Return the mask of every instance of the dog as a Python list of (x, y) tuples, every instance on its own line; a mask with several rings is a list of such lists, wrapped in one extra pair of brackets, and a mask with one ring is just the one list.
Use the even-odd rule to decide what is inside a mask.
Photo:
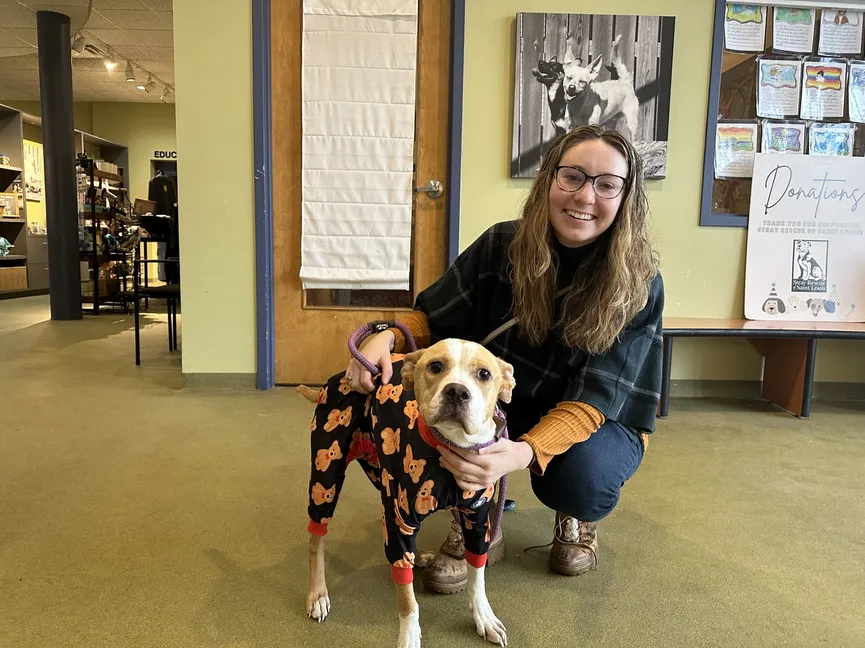
[(569, 130), (570, 123), (567, 116), (567, 104), (565, 97), (563, 85), (564, 75), (564, 65), (557, 60), (557, 56), (553, 56), (549, 61), (539, 60), (537, 67), (532, 69), (533, 76), (547, 88), (547, 99), (556, 138)]
[(809, 298), (806, 302), (807, 307), (811, 310), (813, 316), (817, 317), (822, 309), (829, 313), (834, 313), (836, 309), (836, 304), (834, 301), (817, 298)]
[(563, 63), (563, 79), (562, 84), (568, 119), (570, 129), (583, 125), (600, 125), (608, 129), (617, 130), (631, 139), (635, 138), (637, 132), (639, 105), (630, 72), (621, 60), (618, 50), (621, 34), (613, 42), (611, 61), (618, 78), (596, 83), (597, 77), (602, 67), (602, 54), (584, 68), (581, 59), (574, 57), (572, 50), (568, 47)]
[(306, 386), (297, 387), (298, 393), (317, 404), (311, 425), (311, 462), (309, 504), (309, 584), (306, 603), (308, 617), (321, 623), (332, 610), (325, 579), (324, 538), (333, 515), (348, 465), (356, 459), (381, 496), (383, 541), (396, 587), (399, 622), (398, 647), (420, 647), (421, 632), (418, 607), (412, 584), (414, 567), (422, 567), (433, 555), (416, 551), (416, 540), (422, 519), (435, 511), (446, 507), (461, 521), (465, 541), (471, 614), (478, 634), (501, 647), (507, 644), (506, 628), (494, 613), (487, 598), (484, 577), (487, 550), (493, 538), (490, 516), (493, 487), (475, 492), (461, 490), (452, 474), (439, 464), (438, 445), (442, 444), (435, 431), (451, 445), (467, 448), (492, 442), (500, 435), (504, 423), (497, 410), (498, 401), (509, 402), (515, 385), (512, 365), (496, 357), (480, 344), (462, 340), (448, 339), (407, 355), (393, 354), (394, 384), (380, 385), (374, 394), (366, 395), (352, 391), (344, 376), (335, 376), (318, 393)]
[(811, 245), (810, 241), (800, 241), (796, 243), (797, 256), (796, 261), (800, 271), (798, 279), (801, 280), (814, 279), (818, 280), (824, 278), (823, 269), (811, 254)]

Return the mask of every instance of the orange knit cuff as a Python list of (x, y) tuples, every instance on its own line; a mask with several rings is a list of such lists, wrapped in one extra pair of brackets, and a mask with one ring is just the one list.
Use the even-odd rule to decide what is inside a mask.
[[(415, 310), (399, 320), (411, 333), (415, 340), (418, 349), (426, 348), (430, 346), (431, 342), (431, 334), (428, 321), (425, 313)], [(391, 328), (395, 338), (394, 347), (394, 352), (401, 353), (408, 351), (408, 347), (405, 335), (398, 328)]]
[(562, 454), (575, 444), (586, 440), (605, 422), (605, 416), (598, 410), (587, 403), (566, 401), (560, 403), (544, 417), (527, 433), (519, 439), (531, 445), (536, 458), (530, 468), (538, 474), (543, 474), (550, 461), (556, 456)]

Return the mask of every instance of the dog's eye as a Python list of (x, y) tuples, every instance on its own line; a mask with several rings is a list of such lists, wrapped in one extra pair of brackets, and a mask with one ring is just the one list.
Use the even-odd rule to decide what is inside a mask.
[(478, 379), (483, 382), (487, 381), (491, 379), (492, 375), (487, 369), (483, 368), (478, 371)]
[(439, 361), (434, 361), (429, 364), (429, 371), (434, 374), (440, 374), (443, 370), (443, 364)]

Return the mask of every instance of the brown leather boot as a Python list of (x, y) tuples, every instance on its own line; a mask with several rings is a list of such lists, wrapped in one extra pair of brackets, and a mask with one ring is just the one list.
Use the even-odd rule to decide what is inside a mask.
[(551, 570), (564, 575), (575, 576), (597, 568), (597, 522), (583, 522), (562, 513), (556, 512), (553, 546), (550, 552), (549, 563)]
[[(461, 525), (455, 519), (451, 524), (451, 528), (446, 539), (435, 558), (422, 572), (422, 580), (425, 586), (434, 592), (444, 594), (452, 594), (466, 589), (468, 575), (467, 564), (464, 558), (465, 549)], [(487, 566), (495, 565), (503, 559), (505, 550), (503, 535), (500, 529), (498, 536), (490, 545), (487, 556)]]

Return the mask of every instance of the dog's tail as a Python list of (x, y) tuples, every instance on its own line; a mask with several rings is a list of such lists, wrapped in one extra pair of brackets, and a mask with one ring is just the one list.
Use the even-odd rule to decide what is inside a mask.
[(619, 53), (619, 44), (623, 34), (618, 34), (614, 41), (611, 55), (612, 63), (620, 80), (623, 80), (632, 83), (631, 73), (627, 66), (623, 62)]
[(295, 389), (296, 392), (302, 396), (307, 400), (314, 403), (317, 403), (319, 395), (319, 391), (309, 387), (305, 385), (298, 385)]

